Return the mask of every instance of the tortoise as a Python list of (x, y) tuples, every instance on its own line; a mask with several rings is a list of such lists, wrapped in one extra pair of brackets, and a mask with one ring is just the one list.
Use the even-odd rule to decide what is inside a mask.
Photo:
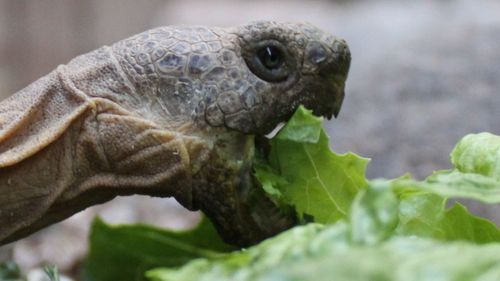
[(294, 225), (296, 221), (294, 215), (282, 213), (267, 197), (254, 177), (252, 168), (256, 139), (260, 139), (280, 123), (289, 119), (299, 105), (312, 109), (314, 114), (329, 117), (338, 115), (344, 96), (344, 90), (350, 62), (350, 53), (345, 41), (330, 35), (309, 24), (260, 21), (229, 28), (194, 26), (171, 26), (155, 28), (74, 58), (0, 103), (0, 245), (12, 242), (95, 204), (100, 204), (117, 196), (137, 194), (174, 198), (188, 210), (202, 210), (212, 221), (219, 233), (226, 242), (242, 247), (254, 244)]

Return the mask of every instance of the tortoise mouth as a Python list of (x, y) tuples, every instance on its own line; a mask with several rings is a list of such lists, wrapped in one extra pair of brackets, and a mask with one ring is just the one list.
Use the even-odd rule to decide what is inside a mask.
[[(286, 208), (273, 201), (265, 191), (258, 180), (254, 177), (255, 184), (253, 185), (258, 188), (261, 193), (260, 197), (261, 200), (257, 201), (252, 213), (257, 222), (264, 222), (268, 227), (271, 226), (278, 229), (284, 230), (296, 224), (296, 215), (294, 210), (292, 207)], [(270, 141), (285, 124), (280, 122), (272, 132), (266, 135), (256, 135), (254, 140), (255, 146), (255, 157), (260, 160), (256, 161), (267, 161), (271, 148)]]
[[(237, 192), (238, 210), (237, 210), (240, 221), (246, 221), (244, 228), (246, 228), (245, 232), (249, 234), (246, 241), (240, 239), (236, 244), (244, 247), (258, 243), (265, 239), (275, 235), (292, 227), (297, 224), (297, 218), (293, 208), (285, 208), (272, 200), (270, 196), (266, 193), (258, 179), (255, 177), (253, 165), (252, 163), (250, 179), (251, 184), (242, 186)], [(270, 143), (268, 138), (264, 135), (255, 135), (254, 140), (254, 157), (258, 158), (263, 157), (267, 158), (270, 151)]]

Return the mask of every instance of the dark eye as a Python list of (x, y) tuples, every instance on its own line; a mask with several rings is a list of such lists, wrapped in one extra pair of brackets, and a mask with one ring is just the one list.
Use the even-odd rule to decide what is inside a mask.
[(269, 82), (280, 82), (286, 80), (290, 73), (290, 55), (286, 52), (286, 48), (279, 41), (271, 40), (265, 40), (267, 41), (262, 41), (252, 46), (249, 46), (244, 55), (247, 64), (250, 70), (258, 77)]
[(273, 46), (265, 46), (257, 51), (258, 58), (260, 59), (264, 67), (265, 67), (271, 70), (276, 69), (282, 66), (283, 62), (283, 56), (281, 52), (277, 47)]

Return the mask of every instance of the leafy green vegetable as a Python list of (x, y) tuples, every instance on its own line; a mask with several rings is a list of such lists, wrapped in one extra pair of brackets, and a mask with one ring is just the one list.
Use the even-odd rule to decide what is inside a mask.
[(474, 135), (468, 135), (459, 142), (450, 155), (455, 169), (436, 172), (424, 181), (419, 181), (403, 178), (391, 181), (390, 185), (401, 195), (400, 212), (400, 222), (397, 230), (399, 234), (416, 235), (423, 237), (431, 237), (449, 241), (454, 240), (466, 240), (478, 243), (500, 242), (500, 229), (489, 220), (472, 215), (465, 207), (457, 203), (452, 208), (446, 209), (447, 199), (451, 197), (474, 199), (486, 203), (500, 203), (500, 182), (495, 171), (500, 167), (500, 137), (485, 133)]
[(451, 160), (454, 165), (460, 172), (467, 173), (474, 173), (483, 175), (500, 181), (500, 137), (489, 133), (481, 133), (479, 134), (471, 134), (464, 137), (457, 145), (451, 153)]
[(84, 279), (97, 281), (114, 280), (126, 281), (131, 280), (145, 280), (144, 272), (149, 269), (160, 266), (178, 266), (198, 257), (213, 258), (219, 257), (220, 253), (234, 250), (234, 248), (224, 243), (219, 237), (211, 223), (205, 219), (195, 229), (188, 231), (168, 231), (145, 225), (115, 226), (109, 226), (99, 219), (96, 219), (93, 224), (90, 240), (90, 253), (85, 265)]
[(278, 205), (286, 205), (287, 203), (283, 197), (282, 192), (277, 188), (280, 186), (285, 186), (289, 184), (286, 180), (275, 172), (269, 165), (262, 163), (262, 161), (259, 161), (254, 164), (255, 175), (260, 182), (264, 190), (274, 202)]
[(351, 153), (340, 155), (330, 151), (328, 138), (321, 126), (322, 118), (316, 117), (303, 107), (299, 108), (288, 123), (271, 141), (271, 150), (268, 158), (269, 166), (267, 167), (261, 163), (256, 168), (256, 176), (263, 184), (265, 190), (278, 201), (294, 206), (299, 216), (304, 217), (304, 215), (312, 216), (315, 222), (326, 223), (331, 223), (346, 217), (351, 203), (359, 190), (367, 186), (365, 171), (368, 160)]
[(398, 213), (399, 202), (395, 194), (387, 187), (389, 186), (380, 182), (372, 184), (369, 189), (361, 191), (355, 199), (352, 205), (350, 214), (351, 230), (351, 238), (353, 242), (360, 244), (375, 244), (386, 239), (392, 235), (399, 222)]
[[(465, 194), (457, 188), (455, 194), (450, 187), (443, 184), (434, 186), (430, 189), (425, 181), (421, 182), (404, 180), (400, 182), (396, 181), (391, 183), (392, 188), (400, 194), (401, 200), (399, 206), (399, 217), (400, 221), (398, 225), (397, 233), (407, 235), (416, 235), (422, 237), (431, 237), (448, 241), (455, 240), (466, 240), (478, 243), (500, 242), (500, 229), (492, 222), (486, 219), (478, 217), (470, 213), (465, 207), (456, 202), (451, 208), (446, 208), (447, 198), (440, 196), (441, 192), (431, 193), (440, 187), (447, 189), (446, 194), (450, 197), (459, 197), (473, 199), (478, 196), (473, 193), (474, 189), (469, 187), (470, 193)], [(482, 193), (479, 188), (478, 193)]]
[(451, 153), (451, 160), (455, 170), (444, 170), (435, 172), (424, 181), (419, 182), (406, 178), (399, 179), (394, 182), (396, 188), (413, 189), (420, 191), (426, 191), (438, 194), (445, 197), (456, 197), (469, 198), (481, 201), (485, 203), (500, 203), (500, 137), (487, 133), (466, 135), (456, 146)]
[(492, 222), (474, 215), (457, 202), (449, 209), (447, 205), (448, 198), (467, 198), (490, 204), (500, 203), (500, 137), (485, 133), (465, 136), (450, 155), (455, 169), (439, 171), (420, 182), (407, 176), (391, 180), (367, 180), (364, 175), (368, 160), (353, 154), (338, 155), (330, 151), (327, 136), (321, 128), (322, 120), (301, 107), (283, 129), (270, 141), (271, 149), (267, 158), (258, 158), (255, 163), (255, 174), (266, 192), (278, 205), (294, 207), (301, 218), (312, 217), (316, 223), (296, 227), (246, 250), (233, 252), (219, 240), (213, 229), (206, 221), (196, 230), (182, 234), (163, 231), (145, 226), (110, 227), (99, 221), (95, 222), (91, 242), (91, 253), (87, 266), (88, 280), (142, 280), (144, 271), (152, 281), (188, 280), (354, 280), (469, 280), (500, 281), (500, 229)]
[(446, 197), (454, 197), (469, 198), (487, 203), (500, 203), (500, 181), (496, 180), (493, 178), (473, 173), (463, 173), (457, 170), (444, 170), (436, 172), (424, 181), (417, 181), (409, 179), (401, 179), (394, 182), (395, 188), (402, 188), (418, 190), (420, 192), (431, 192)]
[(286, 124), (279, 132), (275, 137), (276, 140), (293, 141), (299, 143), (308, 143), (315, 144), (319, 141), (322, 130), (322, 124), (323, 120), (321, 117), (317, 117), (312, 114), (312, 111), (306, 109), (302, 106), (300, 106), (290, 120)]
[(294, 228), (286, 232), (249, 249), (248, 250), (227, 255), (225, 258), (217, 260), (209, 260), (205, 259), (195, 260), (179, 270), (173, 269), (159, 269), (148, 272), (146, 275), (155, 281), (178, 280), (188, 281), (203, 280), (255, 280), (258, 275), (263, 273), (278, 265), (284, 260), (295, 257), (302, 258), (312, 238), (322, 230), (324, 226), (317, 224), (308, 224), (307, 226)]
[[(370, 219), (365, 222), (365, 228), (371, 227), (373, 237), (365, 235), (369, 240), (363, 242), (370, 243), (381, 241), (385, 237), (397, 235), (428, 237), (445, 241), (463, 240), (478, 243), (500, 242), (500, 230), (495, 224), (488, 220), (472, 215), (462, 204), (456, 203), (450, 208), (446, 207), (447, 198), (425, 191), (421, 191), (412, 186), (402, 186), (398, 180), (392, 181), (378, 180), (372, 182), (366, 194), (359, 194), (361, 198), (370, 196), (367, 200), (372, 203), (359, 204), (360, 198), (355, 199), (352, 209), (352, 214), (357, 214), (359, 209), (364, 210), (363, 216)], [(355, 228), (356, 224), (353, 223), (353, 230), (364, 229), (359, 227)], [(360, 217), (357, 224), (364, 222)], [(393, 196), (398, 196), (397, 201)], [(405, 180), (407, 185), (410, 181)], [(378, 234), (375, 230), (379, 230)]]
[(155, 269), (146, 274), (153, 281), (210, 281), (215, 280), (219, 281), (230, 280), (238, 281), (281, 280), (388, 280), (413, 280), (418, 281), (435, 280), (485, 280), (492, 281), (500, 280), (500, 244), (493, 244), (482, 246), (464, 242), (452, 242), (444, 243), (429, 239), (412, 237), (393, 237), (373, 245), (360, 245), (350, 240), (351, 226), (340, 222), (329, 226), (310, 224), (298, 227), (260, 244), (246, 251), (230, 255), (223, 259), (215, 260), (196, 260), (179, 269)]
[[(342, 221), (329, 226), (310, 224), (295, 228), (245, 251), (228, 255), (222, 259), (204, 259), (196, 260), (179, 269), (156, 269), (147, 273), (152, 281), (195, 280), (209, 281), (214, 280), (311, 280), (354, 280), (500, 280), (500, 243), (492, 243), (482, 246), (469, 242), (460, 241), (452, 242), (434, 240), (424, 237), (435, 236), (443, 240), (467, 240), (481, 243), (486, 240), (499, 242), (498, 230), (490, 222), (472, 216), (459, 204), (445, 211), (444, 199), (434, 193), (392, 189), (390, 181), (374, 181), (370, 188), (359, 193), (353, 203), (348, 223)], [(433, 230), (433, 235), (426, 234), (422, 227)], [(405, 231), (397, 230), (396, 225), (408, 227)], [(494, 240), (488, 235), (497, 235)], [(440, 237), (443, 233), (447, 237)]]

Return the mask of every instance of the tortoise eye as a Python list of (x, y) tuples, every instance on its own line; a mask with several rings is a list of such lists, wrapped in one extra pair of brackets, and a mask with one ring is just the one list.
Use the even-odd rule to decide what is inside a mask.
[(283, 54), (282, 54), (280, 49), (274, 46), (265, 46), (263, 47), (257, 51), (257, 55), (263, 66), (269, 69), (270, 70), (276, 69), (282, 66), (283, 62)]
[(273, 40), (266, 40), (258, 43), (250, 49), (250, 51), (244, 57), (249, 68), (255, 75), (264, 80), (270, 82), (280, 82), (286, 80), (290, 74), (289, 61), (288, 63), (289, 57), (285, 47), (280, 42)]

